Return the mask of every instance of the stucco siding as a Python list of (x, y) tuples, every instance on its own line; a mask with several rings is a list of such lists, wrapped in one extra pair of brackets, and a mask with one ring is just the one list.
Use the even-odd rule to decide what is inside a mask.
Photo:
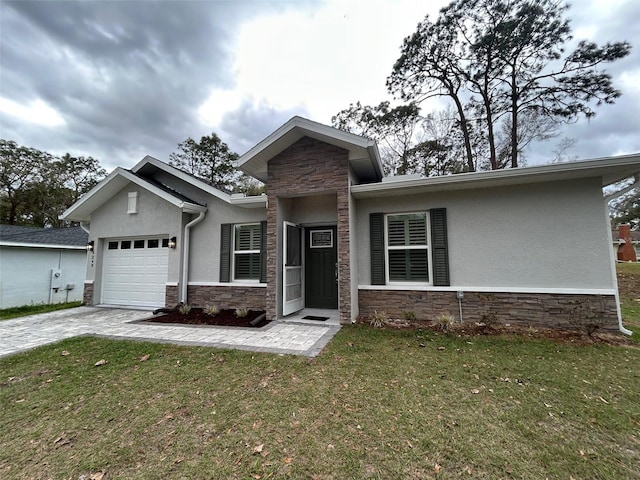
[(391, 213), (445, 207), (447, 211), (451, 286), (497, 288), (613, 289), (614, 285), (609, 262), (609, 245), (600, 184), (597, 178), (570, 182), (557, 182), (475, 190), (358, 200), (358, 264), (360, 285), (370, 285), (370, 254), (368, 238), (369, 212)]
[[(60, 303), (67, 301), (82, 301), (84, 277), (87, 254), (85, 250), (69, 250), (65, 249), (13, 247), (1, 246), (0, 251), (0, 308), (6, 308), (34, 304)], [(53, 269), (59, 269), (61, 274), (58, 280), (60, 288), (56, 291), (51, 289), (51, 273)], [(67, 290), (67, 285), (73, 285), (73, 289)]]
[[(178, 282), (180, 269), (183, 216), (180, 209), (150, 192), (134, 184), (129, 184), (121, 190), (108, 202), (104, 204), (91, 215), (90, 234), (90, 239), (95, 241), (94, 251), (90, 256), (87, 266), (86, 279), (94, 282), (93, 289), (94, 303), (98, 303), (101, 299), (102, 261), (102, 254), (106, 239), (110, 238), (159, 236), (167, 238), (175, 236), (177, 240), (178, 248), (169, 250), (167, 282)], [(138, 191), (137, 214), (127, 214), (128, 192)]]
[(226, 223), (256, 223), (266, 220), (266, 210), (262, 208), (244, 208), (231, 205), (221, 200), (209, 196), (207, 213), (203, 221), (192, 227), (191, 238), (189, 277), (189, 282), (219, 282), (220, 262), (220, 238), (221, 230), (220, 225)]

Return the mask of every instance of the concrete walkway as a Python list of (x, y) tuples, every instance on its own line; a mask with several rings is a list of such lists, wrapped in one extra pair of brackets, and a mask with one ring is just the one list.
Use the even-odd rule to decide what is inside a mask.
[(80, 307), (72, 309), (63, 310), (0, 321), (0, 357), (31, 349), (75, 336), (88, 335), (119, 339), (203, 346), (284, 354), (292, 354), (312, 357), (317, 356), (339, 329), (339, 325), (314, 325), (291, 322), (273, 322), (259, 329), (249, 328), (206, 326), (183, 326), (143, 323), (131, 323), (151, 317), (151, 312), (147, 311), (94, 307)]

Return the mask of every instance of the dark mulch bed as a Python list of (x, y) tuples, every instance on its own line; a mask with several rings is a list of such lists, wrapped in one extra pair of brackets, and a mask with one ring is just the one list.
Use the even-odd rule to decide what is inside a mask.
[(259, 328), (271, 322), (265, 319), (255, 326), (250, 324), (250, 322), (265, 312), (264, 311), (254, 310), (249, 310), (245, 317), (236, 317), (234, 309), (224, 309), (219, 311), (217, 315), (213, 316), (208, 315), (200, 308), (192, 308), (188, 314), (183, 314), (177, 311), (161, 314), (145, 320), (146, 322), (179, 324), (194, 325), (210, 325), (236, 327)]

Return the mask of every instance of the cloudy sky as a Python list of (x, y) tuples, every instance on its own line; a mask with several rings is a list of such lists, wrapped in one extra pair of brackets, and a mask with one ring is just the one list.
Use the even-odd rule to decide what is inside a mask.
[[(447, 0), (367, 0), (313, 1), (280, 0), (126, 1), (1, 1), (0, 6), (0, 137), (52, 153), (94, 156), (109, 170), (119, 165), (129, 169), (147, 153), (166, 161), (179, 142), (215, 132), (240, 155), (296, 114), (330, 125), (331, 116), (357, 100), (372, 105), (389, 98), (384, 83), (397, 57), (403, 40), (428, 13), (433, 19)], [(596, 118), (566, 127), (562, 134), (577, 140), (570, 154), (581, 159), (640, 151), (640, 3), (636, 0), (574, 0), (569, 11), (576, 39), (586, 38), (598, 42), (627, 40), (635, 47), (629, 57), (607, 67), (623, 95), (615, 105), (599, 107)], [(549, 161), (557, 140), (535, 145), (528, 155), (530, 164)]]

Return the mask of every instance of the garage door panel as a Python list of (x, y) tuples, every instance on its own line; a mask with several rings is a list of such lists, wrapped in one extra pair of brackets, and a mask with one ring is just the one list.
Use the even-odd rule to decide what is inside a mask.
[[(158, 243), (154, 242), (149, 243), (148, 239), (132, 238), (126, 239), (109, 239), (105, 244), (103, 263), (102, 303), (108, 304), (157, 307), (165, 305), (165, 288), (167, 280), (169, 248), (165, 247), (146, 248), (149, 244), (154, 245)], [(129, 245), (144, 245), (144, 248), (120, 248)], [(159, 235), (156, 239), (163, 238)]]

